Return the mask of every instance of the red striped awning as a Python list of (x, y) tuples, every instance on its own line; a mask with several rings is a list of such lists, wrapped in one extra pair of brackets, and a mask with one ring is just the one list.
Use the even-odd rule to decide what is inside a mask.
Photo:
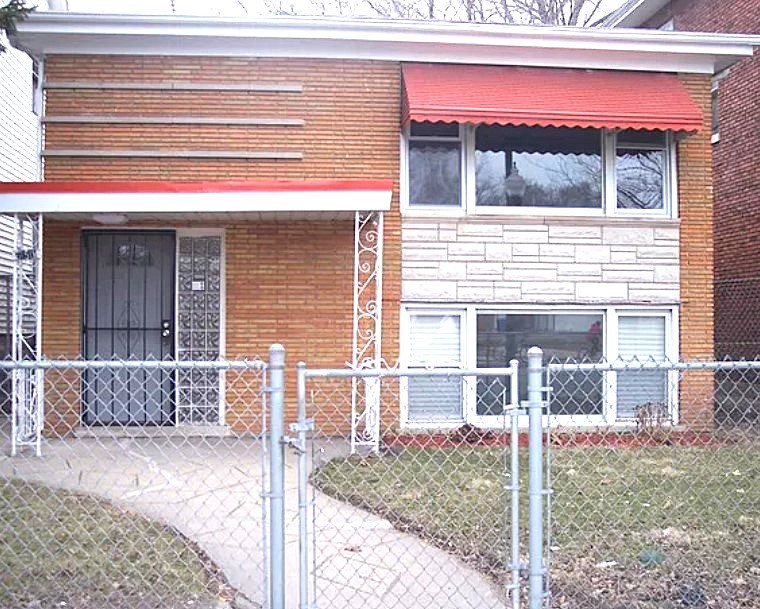
[(694, 132), (703, 127), (703, 114), (676, 75), (661, 73), (505, 66), (486, 66), (412, 63), (403, 65), (404, 96), (402, 121), (405, 126), (411, 121), (564, 127), (663, 130)]

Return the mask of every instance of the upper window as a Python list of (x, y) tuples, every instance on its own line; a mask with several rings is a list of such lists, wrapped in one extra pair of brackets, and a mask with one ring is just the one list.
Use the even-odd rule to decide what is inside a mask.
[(438, 207), (488, 213), (536, 209), (540, 213), (588, 214), (625, 212), (666, 213), (670, 210), (669, 197), (671, 158), (671, 139), (666, 132), (625, 130), (617, 132), (595, 129), (485, 125), (474, 126), (453, 124), (411, 122), (408, 139), (408, 203), (411, 208)]
[(584, 129), (508, 127), (480, 125), (475, 130), (475, 158), (476, 204), (480, 206), (602, 208), (602, 175), (601, 138), (598, 130)]
[(411, 123), (409, 143), (409, 199), (411, 205), (424, 205), (457, 206), (461, 205), (461, 145), (458, 124)]
[(666, 135), (662, 132), (632, 131), (621, 131), (617, 136), (616, 160), (617, 202), (618, 209), (648, 210), (660, 210), (664, 209), (666, 158)]

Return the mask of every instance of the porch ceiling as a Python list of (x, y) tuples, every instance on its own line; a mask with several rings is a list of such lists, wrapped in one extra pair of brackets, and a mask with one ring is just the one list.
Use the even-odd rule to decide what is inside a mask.
[(111, 224), (125, 223), (130, 220), (138, 221), (252, 221), (268, 219), (294, 220), (298, 219), (325, 220), (351, 217), (356, 211), (387, 211), (390, 207), (393, 185), (391, 180), (313, 180), (309, 181), (193, 182), (64, 182), (0, 183), (0, 213), (43, 213), (48, 217)]

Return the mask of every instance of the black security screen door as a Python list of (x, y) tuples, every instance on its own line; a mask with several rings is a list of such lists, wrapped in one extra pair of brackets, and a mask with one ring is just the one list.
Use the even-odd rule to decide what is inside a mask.
[[(124, 360), (166, 359), (174, 355), (174, 314), (175, 234), (170, 231), (88, 231), (83, 234), (82, 252), (83, 268), (83, 334), (84, 354), (87, 359), (109, 360), (113, 358)], [(173, 420), (174, 382), (172, 372), (153, 369), (112, 369), (108, 370), (88, 370), (85, 375), (83, 417), (85, 424), (150, 425), (172, 424)]]

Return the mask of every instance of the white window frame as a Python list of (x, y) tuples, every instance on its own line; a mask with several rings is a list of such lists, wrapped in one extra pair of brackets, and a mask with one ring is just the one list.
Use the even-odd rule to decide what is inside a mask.
[[(401, 171), (400, 192), (402, 212), (422, 216), (464, 216), (467, 202), (467, 156), (466, 125), (459, 123), (458, 137), (430, 136), (411, 136), (411, 130), (410, 125), (406, 125), (402, 131), (402, 135), (400, 139), (400, 167)], [(409, 173), (409, 153), (411, 140), (418, 141), (445, 142), (458, 142), (460, 146), (460, 202), (459, 206), (449, 205), (412, 205), (410, 199), (409, 186), (410, 182)]]
[[(399, 361), (402, 368), (417, 369), (424, 369), (423, 365), (410, 362), (411, 316), (454, 316), (459, 317), (460, 329), (460, 360), (458, 364), (449, 367), (463, 369), (468, 361), (467, 344), (467, 312), (464, 307), (456, 305), (450, 307), (445, 305), (437, 306), (431, 307), (403, 307), (399, 325), (401, 345)], [(408, 377), (400, 377), (399, 382), (400, 397), (399, 401), (401, 426), (406, 429), (449, 429), (456, 428), (465, 423), (467, 414), (467, 396), (462, 406), (462, 418), (445, 421), (409, 421)], [(467, 391), (465, 384), (465, 396)]]
[[(662, 308), (643, 308), (632, 306), (614, 307), (610, 309), (613, 313), (615, 338), (618, 336), (618, 319), (622, 317), (657, 317), (665, 319), (665, 357), (667, 361), (674, 362), (678, 360), (679, 348), (679, 312), (678, 307)], [(668, 413), (670, 421), (674, 424), (678, 424), (679, 415), (677, 386), (678, 388), (679, 375), (678, 370), (668, 371)], [(617, 424), (636, 424), (636, 419), (617, 419), (617, 392), (616, 373), (611, 373), (610, 386), (615, 388), (609, 403), (610, 407), (610, 421)], [(608, 359), (613, 362), (619, 359), (618, 343), (617, 339), (611, 342), (611, 349)]]
[[(401, 211), (403, 215), (422, 217), (500, 216), (505, 217), (525, 216), (548, 217), (620, 217), (642, 219), (678, 219), (678, 198), (677, 149), (675, 135), (667, 131), (664, 147), (663, 208), (650, 210), (617, 209), (616, 155), (617, 149), (617, 130), (600, 129), (602, 164), (601, 186), (602, 194), (601, 208), (589, 208), (523, 207), (478, 206), (476, 199), (475, 160), (475, 133), (476, 125), (459, 123), (459, 140), (452, 138), (428, 137), (412, 138), (435, 141), (459, 141), (461, 148), (461, 206), (451, 206), (411, 205), (409, 198), (409, 151), (410, 127), (406, 126), (402, 131), (400, 141), (400, 185)], [(638, 144), (641, 149), (653, 149), (651, 144)]]
[[(616, 133), (611, 135), (611, 139), (606, 151), (609, 158), (608, 163), (612, 164), (608, 170), (609, 180), (605, 190), (609, 191), (612, 207), (608, 212), (613, 216), (636, 217), (678, 218), (675, 212), (677, 197), (677, 187), (675, 155), (675, 144), (672, 132), (666, 132), (665, 143), (661, 145), (641, 143), (620, 143)], [(663, 152), (663, 180), (662, 189), (663, 205), (662, 209), (622, 209), (617, 207), (617, 174), (615, 170), (616, 164), (617, 150), (620, 145), (625, 145), (626, 148), (637, 150), (658, 150)]]
[[(528, 304), (522, 305), (402, 304), (400, 320), (400, 362), (402, 367), (408, 367), (409, 362), (410, 320), (411, 315), (460, 315), (462, 367), (474, 370), (477, 366), (477, 314), (524, 314), (549, 315), (572, 314), (580, 315), (601, 314), (603, 318), (603, 344), (605, 361), (614, 363), (618, 358), (618, 319), (625, 316), (632, 317), (648, 316), (665, 318), (665, 339), (666, 359), (677, 362), (679, 351), (679, 310), (677, 305), (669, 306), (617, 305), (611, 306), (585, 305), (567, 305), (537, 306)], [(462, 421), (451, 421), (409, 422), (408, 417), (408, 402), (407, 387), (403, 379), (400, 388), (400, 426), (404, 429), (414, 430), (431, 429), (453, 429), (466, 422), (486, 429), (503, 429), (504, 417), (499, 415), (485, 416), (476, 414), (476, 382), (465, 383)], [(588, 428), (609, 427), (626, 429), (636, 424), (635, 419), (617, 419), (617, 385), (615, 372), (606, 372), (603, 400), (604, 406), (602, 415), (560, 415), (552, 417), (552, 426), (562, 428)], [(668, 404), (670, 421), (678, 425), (679, 416), (678, 393), (678, 371), (670, 371), (668, 375)], [(519, 416), (518, 421), (519, 427), (528, 427), (528, 416)]]

